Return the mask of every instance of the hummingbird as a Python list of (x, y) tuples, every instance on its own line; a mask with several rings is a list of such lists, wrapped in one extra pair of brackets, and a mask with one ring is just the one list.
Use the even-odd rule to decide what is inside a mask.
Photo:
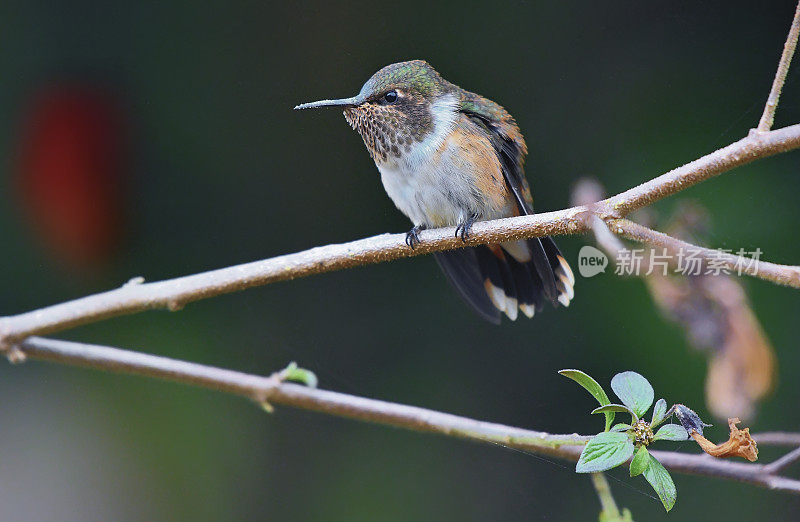
[[(349, 125), (359, 133), (378, 169), (383, 186), (396, 207), (412, 221), (414, 227), (406, 233), (406, 242), (411, 249), (420, 243), (419, 232), (427, 228), (456, 227), (456, 235), (466, 242), (475, 221), (533, 214), (533, 202), (531, 190), (523, 169), (527, 148), (522, 134), (513, 117), (501, 105), (447, 81), (425, 60), (413, 60), (388, 65), (376, 72), (363, 86), (356, 96), (340, 99), (329, 99), (298, 105), (295, 109), (340, 107)], [(433, 255), (449, 281), (480, 316), (495, 324), (500, 323), (503, 312), (510, 320), (516, 320), (519, 311), (531, 319), (548, 302), (568, 306), (574, 295), (575, 278), (569, 265), (550, 236), (437, 252)]]

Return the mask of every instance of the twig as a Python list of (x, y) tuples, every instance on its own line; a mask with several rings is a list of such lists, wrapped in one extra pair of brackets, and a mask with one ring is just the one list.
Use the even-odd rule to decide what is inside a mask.
[(754, 438), (760, 446), (769, 445), (773, 446), (794, 447), (800, 447), (800, 433), (796, 432), (763, 432), (753, 436)]
[(712, 261), (718, 266), (732, 272), (742, 273), (778, 284), (795, 288), (800, 288), (800, 267), (777, 264), (736, 255), (721, 250), (709, 249), (691, 244), (625, 219), (611, 219), (607, 223), (612, 232), (620, 236), (631, 240), (666, 249), (668, 253), (675, 255), (681, 252), (685, 254), (690, 253), (697, 258), (707, 262)]
[[(422, 242), (413, 250), (407, 247), (404, 234), (386, 234), (343, 244), (325, 246), (264, 260), (154, 283), (132, 283), (117, 289), (13, 316), (0, 318), (0, 350), (9, 348), (29, 336), (52, 333), (80, 325), (117, 316), (155, 309), (177, 310), (190, 302), (280, 281), (465, 246), (460, 239), (454, 237), (454, 228), (423, 231), (420, 235)], [(623, 217), (632, 211), (687, 188), (699, 182), (755, 160), (800, 147), (800, 124), (777, 130), (753, 134), (733, 144), (596, 204), (592, 209), (601, 219), (608, 221)], [(591, 212), (587, 207), (579, 206), (554, 212), (475, 223), (466, 245), (474, 245), (550, 235), (578, 234), (588, 231), (589, 227), (584, 217)], [(793, 276), (777, 276), (770, 280), (784, 281), (791, 286), (800, 286)]]
[[(0, 318), (0, 350), (31, 335), (46, 334), (117, 316), (155, 309), (179, 310), (187, 303), (272, 283), (369, 264), (389, 261), (464, 246), (461, 239), (455, 237), (453, 227), (425, 231), (420, 234), (422, 242), (412, 250), (405, 244), (405, 234), (384, 234), (347, 243), (323, 246), (292, 254), (153, 283), (128, 284), (116, 289), (14, 316)], [(568, 209), (555, 212), (476, 223), (467, 242), (471, 245), (537, 236), (575, 233), (582, 230), (583, 221), (574, 216), (585, 209)], [(798, 146), (800, 146), (800, 126), (798, 126)]]
[(621, 514), (613, 496), (612, 492), (607, 479), (603, 473), (590, 473), (592, 483), (596, 491), (601, 504), (602, 514), (600, 519), (604, 520), (608, 519), (616, 521), (621, 518)]
[[(776, 264), (755, 259), (732, 254), (722, 250), (711, 249), (695, 245), (657, 231), (623, 218), (603, 220), (594, 213), (586, 218), (598, 244), (610, 256), (615, 257), (629, 249), (616, 236), (664, 249), (673, 259), (682, 254), (687, 255), (691, 254), (693, 258), (703, 262), (699, 268), (704, 270), (709, 268), (708, 263), (713, 261), (719, 268), (738, 273), (742, 273), (779, 284), (800, 289), (800, 267)], [(596, 204), (592, 203), (602, 197), (602, 187), (594, 180), (586, 179), (580, 181), (573, 191), (572, 202), (593, 210)], [(641, 260), (646, 265), (648, 260), (645, 258)], [(649, 272), (645, 265), (643, 272)]]
[(424, 409), (281, 382), (276, 376), (265, 377), (111, 347), (35, 337), (31, 337), (18, 346), (27, 358), (154, 378), (191, 385), (245, 397), (258, 403), (279, 404), (369, 422), (374, 422), (417, 431), (435, 433), (461, 438), (476, 439), (499, 443), (519, 449), (545, 451), (567, 445), (585, 444), (588, 438), (578, 435), (555, 435), (480, 421)]
[(598, 181), (590, 178), (583, 178), (578, 181), (573, 189), (571, 194), (570, 203), (574, 206), (586, 207), (590, 212), (586, 217), (589, 228), (594, 235), (597, 243), (604, 250), (613, 258), (616, 258), (620, 253), (628, 249), (610, 230), (604, 220), (599, 217), (598, 212), (598, 206), (600, 201), (605, 199), (605, 194), (602, 187)]
[(619, 256), (620, 253), (628, 250), (619, 238), (612, 233), (607, 223), (601, 219), (596, 215), (592, 214), (590, 218), (590, 226), (597, 242), (610, 256)]
[(765, 470), (771, 473), (776, 473), (788, 467), (800, 459), (800, 448), (795, 448), (795, 449), (783, 456), (769, 464), (765, 466)]
[[(35, 337), (31, 337), (19, 345), (19, 349), (29, 358), (126, 374), (131, 374), (171, 381), (242, 396), (257, 402), (288, 406), (351, 419), (480, 442), (492, 443), (533, 453), (576, 461), (589, 437), (576, 434), (557, 435), (477, 420), (436, 411), (281, 382), (276, 376), (264, 377), (115, 348)], [(694, 454), (654, 451), (653, 455), (667, 468), (677, 472), (740, 481), (766, 488), (800, 494), (800, 480), (780, 476), (759, 464), (747, 464), (711, 458), (704, 454)]]
[(784, 47), (768, 98), (762, 115), (757, 128), (758, 132), (765, 132), (770, 130), (773, 124), (775, 112), (777, 108), (782, 89), (785, 82), (800, 32), (800, 2), (798, 2), (794, 16)]
[(764, 133), (752, 133), (743, 139), (675, 169), (633, 188), (598, 203), (601, 218), (623, 217), (631, 212), (688, 188), (694, 185), (740, 166), (765, 157), (797, 148), (800, 144), (800, 125), (793, 125), (784, 128)]
[[(585, 178), (578, 181), (571, 194), (571, 203), (576, 206), (585, 206), (591, 210), (591, 214), (586, 218), (590, 229), (597, 243), (612, 260), (622, 259), (629, 250), (625, 244), (611, 231), (607, 223), (597, 215), (596, 209), (598, 202), (605, 198), (605, 194), (599, 182), (589, 178)], [(641, 261), (643, 265), (648, 265), (648, 260), (645, 256)], [(647, 273), (647, 266), (640, 266), (639, 269)]]

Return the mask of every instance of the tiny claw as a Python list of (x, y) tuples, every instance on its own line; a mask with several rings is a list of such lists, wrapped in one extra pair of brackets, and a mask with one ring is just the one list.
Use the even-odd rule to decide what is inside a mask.
[(419, 232), (425, 229), (425, 227), (421, 225), (416, 225), (411, 230), (406, 233), (405, 241), (408, 246), (413, 250), (417, 244), (421, 243), (419, 236)]
[(471, 216), (465, 221), (457, 226), (455, 232), (455, 237), (460, 236), (464, 243), (469, 238), (471, 229), (477, 218), (475, 215)]

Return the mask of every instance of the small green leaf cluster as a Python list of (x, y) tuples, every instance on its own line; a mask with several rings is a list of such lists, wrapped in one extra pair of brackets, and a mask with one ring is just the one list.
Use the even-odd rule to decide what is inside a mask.
[(316, 376), (312, 371), (299, 367), (293, 360), (289, 365), (278, 373), (278, 375), (281, 381), (290, 381), (300, 383), (312, 388), (316, 388), (318, 384), (318, 380)]
[[(594, 415), (602, 412), (605, 416), (605, 429), (589, 441), (583, 450), (576, 466), (577, 473), (601, 472), (619, 466), (630, 460), (630, 477), (643, 475), (658, 495), (667, 511), (673, 507), (677, 498), (677, 492), (671, 476), (658, 460), (649, 453), (648, 446), (657, 440), (683, 441), (690, 438), (684, 426), (673, 424), (662, 425), (667, 418), (670, 410), (663, 398), (656, 401), (650, 422), (643, 418), (654, 401), (655, 395), (652, 386), (645, 378), (636, 372), (628, 371), (614, 375), (610, 386), (621, 402), (612, 403), (603, 389), (591, 376), (579, 370), (569, 369), (558, 372), (583, 386), (601, 405), (592, 411)], [(630, 423), (613, 423), (617, 412), (631, 415)]]

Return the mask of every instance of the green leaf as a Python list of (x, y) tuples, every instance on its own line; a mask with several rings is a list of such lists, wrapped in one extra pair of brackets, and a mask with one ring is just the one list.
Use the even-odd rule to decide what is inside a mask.
[(633, 477), (637, 476), (643, 473), (647, 467), (651, 457), (645, 446), (640, 446), (636, 451), (631, 462), (630, 469), (630, 476)]
[(280, 372), (280, 378), (285, 381), (297, 382), (312, 388), (317, 388), (318, 380), (316, 376), (312, 371), (298, 367), (295, 362), (291, 362), (285, 369)]
[(683, 426), (674, 424), (667, 424), (660, 428), (655, 435), (653, 440), (686, 441), (689, 437), (688, 432)]
[(675, 485), (670, 475), (657, 459), (651, 455), (647, 466), (643, 473), (645, 478), (651, 485), (659, 497), (666, 510), (670, 511), (674, 505), (677, 499), (677, 493)]
[(609, 404), (607, 405), (601, 406), (595, 409), (591, 412), (592, 414), (612, 412), (625, 413), (630, 414), (633, 418), (633, 422), (638, 421), (638, 417), (631, 409), (624, 405), (616, 404)]
[(576, 473), (586, 473), (604, 471), (624, 463), (631, 457), (635, 449), (632, 440), (626, 433), (610, 432), (602, 432), (590, 440), (583, 450), (576, 466)]
[(667, 404), (664, 398), (660, 398), (656, 403), (653, 410), (653, 414), (652, 418), (651, 427), (653, 428), (657, 426), (663, 422), (665, 418), (667, 410)]
[(611, 386), (613, 390), (624, 404), (630, 408), (639, 418), (643, 417), (653, 402), (654, 398), (654, 390), (648, 381), (644, 377), (637, 373), (632, 371), (625, 371), (614, 376), (611, 382)]
[[(589, 392), (598, 402), (600, 406), (610, 404), (610, 400), (600, 384), (587, 374), (579, 370), (571, 369), (565, 369), (558, 372), (561, 375), (571, 379), (576, 382)], [(605, 413), (606, 420), (605, 431), (608, 431), (613, 422), (615, 415), (613, 411)]]
[(615, 432), (623, 432), (631, 429), (633, 427), (629, 424), (621, 423), (618, 423), (611, 428), (610, 431)]

